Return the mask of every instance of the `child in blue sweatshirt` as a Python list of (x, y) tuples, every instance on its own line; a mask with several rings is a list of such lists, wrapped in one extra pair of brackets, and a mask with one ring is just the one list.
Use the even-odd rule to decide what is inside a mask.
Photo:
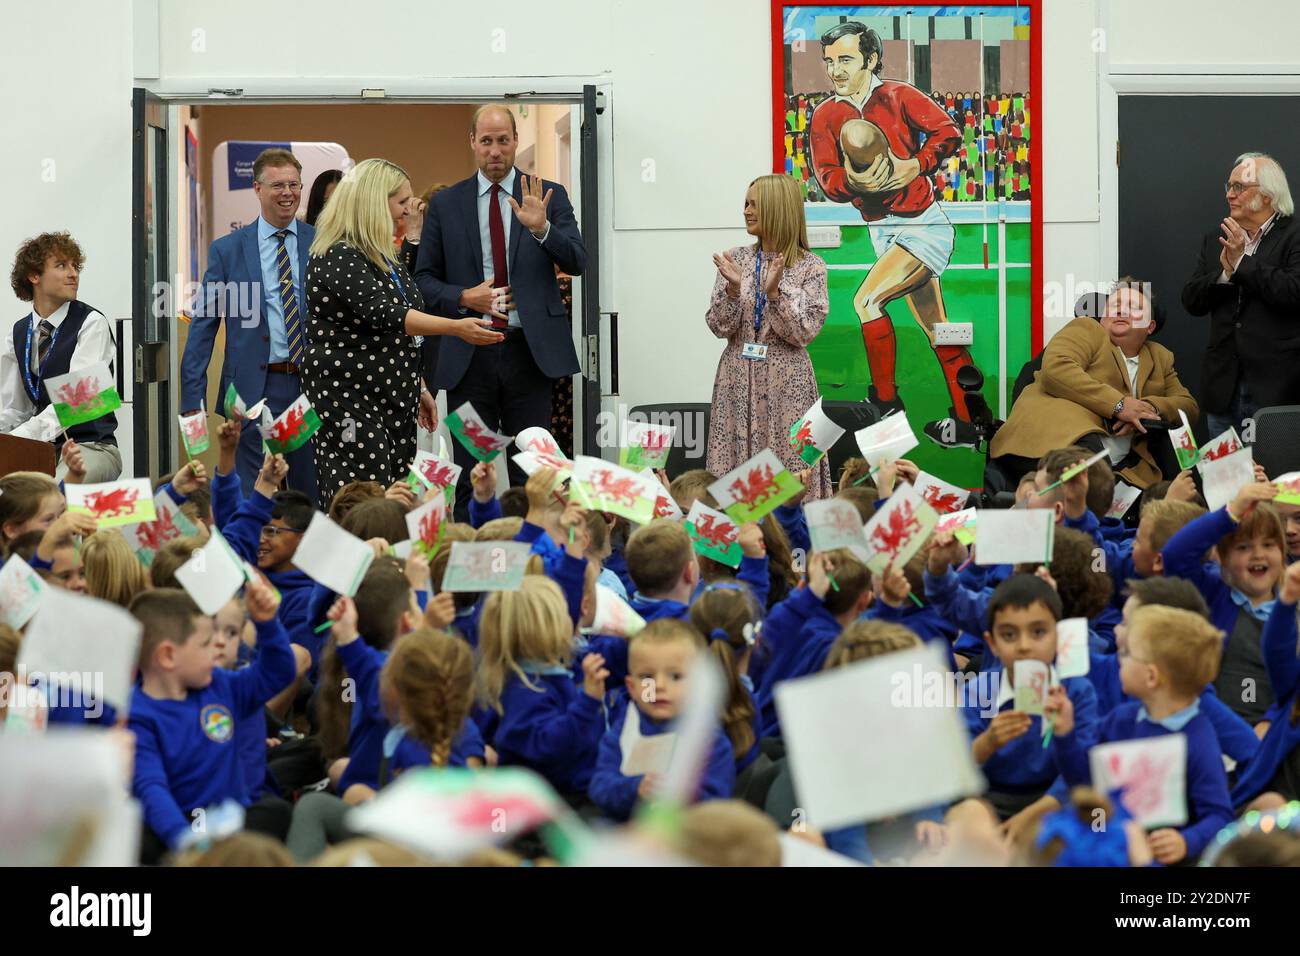
[[(245, 592), (249, 614), (256, 628), (259, 652), (254, 665), (236, 672), (217, 669), (212, 618), (203, 615), (186, 593), (168, 588), (141, 593), (129, 609), (143, 624), (140, 681), (133, 691), (128, 726), (136, 737), (133, 792), (142, 804), (146, 829), (169, 848), (176, 848), (190, 831), (190, 813), (232, 799), (248, 807), (253, 804), (235, 740), (240, 721), (260, 720), (264, 704), (294, 679), (294, 658), (286, 635), (277, 618), (278, 600), (271, 585), (261, 577), (247, 584)], [(250, 812), (246, 825), (250, 830), (265, 826), (264, 814)], [(287, 803), (283, 819), (270, 834), (283, 840), (288, 827)]]
[(657, 519), (640, 528), (629, 537), (625, 551), (629, 572), (635, 585), (631, 606), (648, 623), (662, 617), (685, 618), (689, 609), (689, 603), (696, 591), (701, 577), (700, 567), (691, 538), (680, 523), (669, 519)]
[(775, 688), (778, 683), (821, 670), (828, 651), (842, 629), (869, 608), (873, 599), (870, 576), (865, 565), (847, 549), (836, 549), (825, 553), (815, 552), (808, 556), (807, 584), (774, 607), (768, 615), (763, 627), (762, 640), (767, 649), (767, 659), (756, 696), (763, 737), (780, 737), (780, 728), (775, 703)]
[(954, 657), (954, 643), (962, 632), (939, 613), (934, 606), (923, 601), (920, 596), (924, 591), (924, 572), (926, 559), (923, 552), (919, 552), (904, 568), (891, 567), (882, 575), (878, 575), (876, 587), (878, 598), (864, 615), (866, 619), (878, 620), (901, 624), (926, 643), (933, 643), (941, 649), (952, 670), (959, 670)]
[(1046, 732), (1045, 718), (1014, 709), (1014, 673), (1017, 660), (1040, 661), (1048, 666), (1051, 686), (1059, 685), (1073, 705), (1077, 738), (1088, 747), (1095, 740), (1097, 720), (1095, 691), (1085, 677), (1058, 679), (1053, 666), (1057, 649), (1056, 623), (1062, 618), (1062, 603), (1055, 589), (1037, 576), (1017, 572), (997, 586), (988, 602), (988, 628), (984, 635), (994, 661), (980, 676), (998, 689), (996, 700), (963, 701), (963, 715), (972, 739), (972, 755), (988, 780), (989, 791), (984, 795), (1004, 821), (1040, 798), (1058, 775), (1050, 752), (1041, 745)]
[[(1197, 518), (1171, 537), (1162, 552), (1164, 573), (1189, 579), (1202, 593), (1209, 607), (1213, 625), (1226, 634), (1215, 689), (1221, 701), (1253, 726), (1262, 723), (1275, 698), (1262, 653), (1262, 630), (1275, 602), (1276, 588), (1285, 566), (1285, 532), (1281, 519), (1268, 502), (1278, 493), (1275, 483), (1254, 483), (1244, 486), (1227, 506)], [(1202, 565), (1203, 555), (1212, 547), (1220, 562), (1217, 570)]]
[(480, 620), (476, 700), (500, 715), (492, 740), (501, 766), (520, 765), (537, 771), (574, 804), (583, 804), (605, 725), (602, 705), (608, 672), (600, 655), (590, 652), (583, 660), (583, 682), (575, 683), (571, 669), (575, 630), (559, 586), (542, 575), (526, 575), (518, 591), (494, 591), (486, 600)]
[[(609, 728), (601, 739), (596, 766), (588, 788), (588, 797), (610, 818), (621, 821), (629, 818), (636, 802), (654, 795), (662, 771), (638, 771), (639, 767), (629, 765), (642, 738), (675, 732), (674, 722), (687, 695), (690, 670), (704, 649), (699, 632), (686, 622), (666, 617), (646, 627), (631, 639), (629, 650), (630, 672), (625, 680), (626, 691), (612, 714)], [(722, 727), (717, 730), (695, 797), (697, 801), (730, 798), (735, 780), (735, 762), (730, 741)]]
[(758, 710), (754, 698), (754, 685), (748, 674), (754, 646), (760, 635), (763, 624), (762, 605), (747, 585), (738, 581), (717, 580), (705, 586), (690, 608), (689, 620), (698, 632), (705, 635), (709, 649), (719, 664), (727, 685), (727, 698), (723, 708), (723, 726), (735, 756), (736, 772), (739, 776), (753, 766), (760, 752), (758, 743), (761, 730)]
[(1217, 668), (1223, 633), (1199, 615), (1180, 609), (1147, 605), (1135, 611), (1127, 636), (1121, 674), (1123, 689), (1134, 700), (1119, 707), (1102, 720), (1096, 734), (1079, 738), (1075, 703), (1056, 692), (1050, 704), (1056, 721), (1052, 753), (1066, 786), (1091, 785), (1088, 751), (1094, 744), (1147, 738), (1178, 732), (1186, 736), (1187, 760), (1185, 780), (1188, 821), (1183, 827), (1163, 827), (1150, 833), (1148, 839), (1154, 859), (1165, 866), (1197, 858), (1213, 836), (1233, 819), (1227, 781), (1214, 728), (1199, 708), (1199, 695)]

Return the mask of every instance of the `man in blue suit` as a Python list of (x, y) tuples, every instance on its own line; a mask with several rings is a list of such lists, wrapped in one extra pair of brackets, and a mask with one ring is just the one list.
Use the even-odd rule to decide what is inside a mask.
[[(475, 175), (435, 194), (426, 211), (415, 274), (429, 313), (450, 317), (483, 314), (506, 334), (503, 343), (479, 347), (449, 336), (425, 338), (426, 368), (436, 360), (433, 390), (446, 389), (449, 413), (468, 400), (491, 428), (513, 436), (528, 426), (551, 427), (553, 381), (580, 371), (570, 325), (556, 278), (556, 267), (571, 275), (582, 275), (587, 254), (564, 186), (521, 174), (513, 166), (518, 139), (514, 116), (504, 105), (486, 105), (475, 111), (471, 127), (471, 144), (479, 171)], [(457, 521), (468, 521), (469, 475), (475, 460), (456, 442), (455, 461), (462, 466), (455, 509)], [(512, 462), (509, 466), (511, 484), (522, 485), (526, 475)], [(432, 407), (431, 393), (420, 396), (427, 413)]]
[[(253, 165), (254, 189), (261, 208), (256, 221), (211, 243), (203, 285), (204, 295), (196, 305), (181, 363), (181, 407), (188, 414), (199, 410), (207, 391), (207, 370), (218, 326), (225, 319), (226, 341), (217, 401), (222, 402), (230, 382), (248, 406), (265, 397), (270, 414), (277, 417), (302, 394), (299, 371), (306, 345), (306, 301), (304, 281), (314, 228), (294, 218), (302, 199), (301, 165), (288, 149), (272, 148), (261, 151)], [(237, 469), (245, 496), (250, 493), (263, 460), (261, 436), (254, 422), (244, 422), (237, 454)], [(310, 443), (287, 456), (289, 466), (288, 485), (315, 500), (318, 488)]]

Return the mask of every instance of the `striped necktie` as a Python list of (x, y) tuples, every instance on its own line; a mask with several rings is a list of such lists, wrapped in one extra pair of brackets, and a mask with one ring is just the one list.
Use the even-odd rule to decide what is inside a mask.
[(284, 323), (290, 361), (301, 366), (304, 347), (301, 316), (294, 286), (290, 259), (286, 247), (287, 229), (280, 229), (273, 234), (278, 240), (278, 248), (276, 254), (279, 288), (284, 316)]
[(45, 319), (38, 324), (37, 337), (36, 362), (35, 372), (39, 373), (43, 367), (50, 348), (53, 330), (53, 325)]

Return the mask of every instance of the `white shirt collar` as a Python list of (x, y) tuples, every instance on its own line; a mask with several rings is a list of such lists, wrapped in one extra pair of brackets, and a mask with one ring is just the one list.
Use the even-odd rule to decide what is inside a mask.
[[(999, 681), (999, 691), (995, 707), (999, 711), (1005, 703), (1011, 702), (1014, 698), (1014, 690), (1010, 680), (1006, 676), (1006, 668), (1002, 668), (1004, 677)], [(1054, 665), (1049, 665), (1049, 686), (1057, 686), (1060, 682)]]
[[(513, 195), (513, 186), (517, 171), (513, 165), (507, 175), (499, 182), (503, 190), (507, 195)], [(478, 190), (477, 195), (481, 197), (489, 191), (493, 183), (479, 170), (477, 174)]]
[(42, 321), (48, 322), (54, 329), (58, 328), (63, 320), (67, 317), (69, 311), (71, 300), (62, 305), (49, 316), (44, 318), (38, 316), (33, 308), (32, 312), (33, 322), (37, 328)]
[(869, 77), (866, 89), (860, 104), (856, 102), (847, 96), (836, 94), (833, 99), (840, 100), (851, 104), (860, 110), (870, 98), (876, 89), (884, 84), (874, 72)]
[(1253, 238), (1249, 237), (1247, 239), (1246, 246), (1253, 252), (1258, 246), (1262, 239), (1272, 227), (1279, 214), (1275, 212), (1260, 228)]

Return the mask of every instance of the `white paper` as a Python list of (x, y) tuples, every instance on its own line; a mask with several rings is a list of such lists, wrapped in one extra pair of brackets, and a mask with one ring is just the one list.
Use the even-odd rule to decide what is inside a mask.
[(876, 423), (856, 432), (855, 437), (860, 450), (871, 468), (903, 457), (919, 444), (904, 412), (895, 412)]
[(244, 585), (246, 578), (242, 560), (235, 554), (214, 526), (210, 539), (176, 570), (176, 579), (206, 615), (216, 614)]
[(868, 547), (863, 523), (857, 508), (841, 498), (808, 501), (803, 505), (813, 552), (824, 552), (840, 548), (848, 548), (860, 561), (867, 562), (871, 553)]
[(0, 621), (17, 630), (25, 626), (36, 612), (49, 587), (21, 556), (13, 554), (0, 569)]
[(788, 832), (783, 832), (778, 835), (782, 850), (782, 867), (860, 867), (865, 866), (861, 862), (799, 838)]
[(940, 515), (955, 513), (964, 509), (970, 495), (970, 490), (951, 484), (922, 471), (913, 483), (913, 487), (920, 497)]
[(1027, 714), (1041, 716), (1044, 712), (1050, 672), (1047, 664), (1041, 661), (1022, 659), (1014, 662), (1014, 709)]
[(975, 563), (981, 565), (1014, 564), (1030, 562), (1050, 562), (1055, 531), (1055, 509), (982, 509), (977, 512), (975, 539)]
[(1186, 787), (1187, 745), (1185, 734), (1172, 733), (1158, 736), (1096, 745), (1089, 752), (1093, 788), (1107, 794), (1117, 787), (1123, 791), (1122, 802), (1137, 823), (1146, 828), (1184, 825), (1187, 821)]
[(478, 592), (496, 590), (515, 590), (520, 587), (531, 546), (525, 542), (502, 541), (466, 542), (452, 542), (440, 590), (450, 591)]
[(530, 476), (545, 468), (551, 468), (557, 471), (558, 477), (557, 484), (566, 480), (573, 474), (574, 463), (564, 457), (543, 452), (524, 451), (511, 455), (511, 460), (523, 470), (526, 475)]
[(1252, 448), (1244, 447), (1238, 451), (1221, 458), (1199, 463), (1202, 480), (1203, 491), (1208, 507), (1212, 511), (1222, 508), (1233, 500), (1242, 487), (1255, 481)]
[(1104, 517), (1111, 518), (1117, 518), (1122, 517), (1142, 494), (1142, 489), (1136, 487), (1121, 481), (1116, 481), (1114, 488), (1113, 500)]
[(343, 529), (322, 512), (316, 512), (295, 553), (294, 566), (336, 594), (354, 596), (374, 557), (374, 552), (370, 545)]
[(620, 636), (630, 638), (644, 629), (646, 622), (634, 609), (615, 592), (604, 585), (596, 583), (596, 609), (591, 629), (592, 633)]
[(677, 733), (671, 732), (648, 736), (643, 735), (640, 729), (640, 714), (634, 702), (629, 701), (620, 735), (621, 760), (620, 773), (626, 777), (640, 776), (651, 773), (661, 776), (667, 772), (677, 740)]
[(819, 450), (824, 457), (844, 433), (845, 429), (830, 419), (823, 410), (823, 399), (819, 396), (817, 400), (796, 423), (792, 432), (791, 444), (797, 454), (801, 455), (800, 446), (804, 441)]
[(934, 706), (925, 696), (928, 685), (946, 686), (951, 681), (946, 658), (936, 646), (930, 644), (776, 684), (775, 699), (799, 805), (806, 810), (808, 822), (822, 831), (884, 818), (983, 792), (986, 785), (971, 756), (969, 738), (958, 707)]
[(709, 654), (699, 654), (691, 666), (685, 699), (675, 724), (676, 742), (669, 767), (662, 779), (659, 792), (662, 799), (685, 806), (692, 803), (720, 727), (719, 717), (726, 698), (725, 680), (719, 666)]
[[(35, 675), (64, 675), (61, 683), (70, 688), (80, 688), (79, 698), (92, 710), (102, 699), (124, 713), (128, 710), (133, 680), (139, 657), (142, 627), (138, 620), (121, 607), (111, 603), (58, 588), (50, 588), (29, 625), (17, 657), (17, 669), (30, 679)], [(47, 684), (54, 692), (60, 689)]]
[(897, 487), (864, 528), (869, 556), (866, 567), (874, 573), (882, 573), (889, 565), (901, 569), (925, 544), (938, 521), (938, 515), (916, 492), (912, 487), (905, 484)]
[(515, 443), (521, 452), (543, 453), (552, 457), (565, 458), (555, 438), (547, 429), (537, 426), (533, 426), (523, 429), (515, 438)]
[(1057, 621), (1057, 641), (1056, 670), (1059, 679), (1086, 676), (1090, 666), (1088, 623), (1087, 618), (1072, 618)]

